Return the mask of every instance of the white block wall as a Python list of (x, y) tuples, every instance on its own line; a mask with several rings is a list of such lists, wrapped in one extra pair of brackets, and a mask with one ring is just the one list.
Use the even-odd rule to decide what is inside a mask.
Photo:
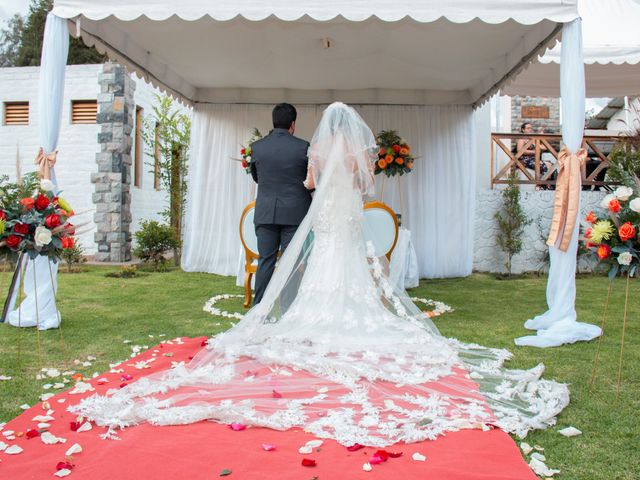
[[(521, 204), (526, 214), (533, 222), (525, 228), (523, 236), (523, 250), (512, 259), (512, 273), (544, 270), (545, 263), (544, 259), (547, 251), (546, 240), (550, 227), (553, 213), (554, 191), (521, 191)], [(496, 240), (500, 232), (494, 214), (502, 208), (502, 190), (497, 188), (493, 190), (485, 190), (477, 193), (474, 240), (474, 270), (484, 272), (506, 272), (506, 256), (498, 245)], [(601, 199), (607, 192), (593, 191), (583, 191), (581, 197), (581, 209), (580, 220), (584, 218), (590, 210), (598, 211)]]
[[(78, 238), (88, 256), (95, 253), (93, 213), (95, 208), (91, 198), (95, 187), (90, 181), (90, 174), (97, 171), (95, 156), (100, 148), (96, 137), (100, 129), (99, 125), (71, 125), (71, 100), (96, 99), (99, 92), (98, 75), (102, 70), (102, 65), (75, 65), (66, 67), (65, 88), (56, 170), (57, 180), (62, 191), (61, 196), (68, 200), (77, 213), (88, 212), (76, 220), (88, 223), (80, 229), (83, 233)], [(12, 68), (0, 68), (0, 107), (4, 109), (4, 102), (29, 101), (29, 125), (19, 126), (7, 126), (0, 124), (0, 174), (8, 174), (13, 181), (16, 177), (16, 158), (18, 150), (22, 174), (35, 170), (34, 159), (39, 147), (38, 130), (38, 83), (39, 67), (16, 67)], [(160, 220), (159, 212), (167, 206), (167, 195), (154, 189), (152, 167), (144, 163), (152, 161), (152, 157), (146, 156), (142, 168), (142, 187), (131, 186), (132, 235), (139, 227), (141, 220), (148, 219)], [(147, 83), (134, 77), (136, 82), (135, 103), (142, 107), (144, 116), (151, 115), (156, 93), (161, 93)], [(186, 112), (191, 111), (176, 102), (175, 106)], [(135, 149), (132, 145), (132, 160), (135, 156)], [(135, 131), (131, 142), (135, 146)]]

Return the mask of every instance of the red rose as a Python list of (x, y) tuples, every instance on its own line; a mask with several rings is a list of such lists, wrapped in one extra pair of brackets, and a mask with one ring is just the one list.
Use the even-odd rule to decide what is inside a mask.
[(622, 241), (626, 241), (631, 239), (636, 236), (636, 231), (632, 224), (630, 222), (626, 222), (620, 227), (618, 231), (620, 238)]
[(246, 152), (246, 149), (244, 148), (242, 148), (240, 152), (242, 156), (243, 155), (244, 156)]
[(5, 212), (1, 210), (0, 211), (0, 220), (6, 220), (7, 216)]
[(21, 206), (22, 204), (25, 210), (30, 210), (34, 207), (35, 203), (35, 200), (32, 198), (28, 197), (20, 200)]
[(17, 249), (22, 240), (22, 238), (16, 235), (9, 235), (6, 240), (7, 246), (12, 249)]
[(246, 169), (248, 165), (248, 164), (244, 159), (242, 162), (242, 167)]
[(45, 218), (45, 224), (49, 229), (53, 229), (61, 224), (60, 216), (56, 214), (51, 214)]
[(594, 223), (598, 220), (593, 211), (591, 211), (589, 213), (585, 218), (586, 222), (593, 224)]
[(29, 231), (29, 225), (27, 224), (22, 223), (18, 223), (14, 225), (13, 229), (15, 233), (23, 235), (27, 235)]
[(609, 202), (608, 209), (613, 213), (617, 213), (620, 211), (621, 207), (618, 199), (616, 197)]
[(396, 144), (395, 143), (392, 147), (393, 151), (397, 154), (399, 153), (401, 149), (400, 145)]
[(35, 208), (40, 211), (45, 209), (50, 205), (50, 201), (48, 197), (44, 195), (38, 195), (38, 196), (35, 201)]
[(596, 252), (598, 257), (600, 260), (604, 260), (608, 258), (611, 254), (611, 248), (610, 246), (605, 244), (600, 244)]

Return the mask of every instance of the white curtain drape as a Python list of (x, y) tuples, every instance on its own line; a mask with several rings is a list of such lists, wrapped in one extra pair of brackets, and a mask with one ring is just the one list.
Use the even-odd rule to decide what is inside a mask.
[[(546, 294), (549, 309), (544, 313), (525, 322), (525, 327), (532, 330), (537, 330), (537, 334), (516, 339), (515, 343), (522, 346), (551, 347), (578, 341), (588, 341), (602, 334), (600, 328), (593, 325), (577, 322), (575, 307), (576, 290), (575, 277), (580, 222), (578, 218), (567, 251), (563, 252), (554, 246), (549, 246), (550, 258), (550, 268)], [(582, 48), (581, 20), (577, 19), (563, 26), (560, 79), (562, 107), (562, 135), (565, 146), (574, 154), (581, 146), (584, 127), (585, 91), (584, 66)]]
[[(381, 175), (377, 179), (377, 197), (403, 215), (403, 225), (410, 230), (418, 258), (420, 277), (442, 277), (463, 276), (471, 273), (473, 249), (473, 213), (475, 193), (475, 134), (472, 108), (467, 106), (354, 106), (375, 133), (385, 129), (395, 129), (408, 141), (417, 159), (413, 172), (398, 179), (385, 179), (383, 197)], [(255, 197), (255, 183), (231, 157), (239, 158), (241, 145), (247, 141), (255, 126), (265, 135), (271, 128), (271, 105), (216, 105), (200, 104), (196, 106), (193, 125), (184, 249), (182, 261), (182, 269), (228, 275), (237, 275), (239, 250), (239, 219), (244, 206)], [(301, 138), (310, 139), (326, 106), (299, 105), (295, 134)]]
[[(66, 20), (49, 13), (46, 20), (41, 58), (38, 103), (39, 121), (38, 125), (40, 143), (46, 154), (53, 152), (56, 148), (59, 136), (67, 59), (69, 44), (69, 34)], [(20, 306), (9, 313), (8, 320), (14, 326), (37, 326), (41, 329), (55, 328), (59, 326), (60, 316), (55, 304), (55, 292), (57, 288), (57, 275), (58, 265), (43, 257), (38, 257), (34, 260), (23, 260), (26, 264), (24, 283), (25, 297)], [(18, 293), (16, 289), (11, 300), (11, 308), (15, 307)], [(55, 168), (51, 168), (51, 176), (57, 192)]]

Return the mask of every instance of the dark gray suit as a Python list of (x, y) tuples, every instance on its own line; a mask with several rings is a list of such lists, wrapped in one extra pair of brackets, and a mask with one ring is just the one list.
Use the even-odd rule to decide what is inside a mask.
[(310, 193), (303, 184), (307, 174), (308, 159), (307, 154), (309, 143), (290, 134), (288, 130), (276, 128), (267, 136), (253, 143), (252, 150), (251, 175), (258, 185), (254, 221), (258, 243), (258, 252), (260, 256), (256, 275), (254, 304), (259, 303), (274, 271), (278, 251), (286, 249), (298, 226), (308, 211), (311, 201)]

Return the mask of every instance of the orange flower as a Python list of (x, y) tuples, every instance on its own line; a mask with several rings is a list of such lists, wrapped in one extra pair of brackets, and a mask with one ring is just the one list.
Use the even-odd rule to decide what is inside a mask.
[(26, 209), (24, 210), (30, 210), (34, 207), (35, 203), (35, 199), (28, 197), (20, 200), (20, 204)]
[(396, 163), (400, 165), (403, 165), (404, 163), (404, 159), (402, 157), (398, 157), (397, 159), (396, 157)]
[(631, 239), (635, 237), (636, 233), (636, 231), (632, 224), (630, 222), (626, 222), (620, 227), (618, 231), (620, 238), (622, 241), (626, 241)]
[(597, 221), (597, 217), (595, 215), (593, 211), (590, 211), (588, 215), (586, 216), (585, 221), (592, 224), (596, 222)]
[(605, 244), (600, 244), (596, 252), (597, 255), (600, 260), (604, 260), (606, 259), (610, 256), (611, 252), (611, 248), (610, 246)]
[(407, 156), (409, 153), (409, 149), (407, 148), (401, 148), (400, 153), (400, 155), (405, 156)]
[(618, 199), (614, 198), (609, 202), (608, 209), (613, 213), (617, 213), (620, 211), (621, 207)]
[(393, 155), (389, 154), (385, 157), (386, 164), (389, 164), (393, 162), (394, 160), (394, 159)]
[(381, 169), (385, 169), (387, 164), (386, 165), (386, 161), (383, 159), (382, 159), (377, 162), (379, 168)]

